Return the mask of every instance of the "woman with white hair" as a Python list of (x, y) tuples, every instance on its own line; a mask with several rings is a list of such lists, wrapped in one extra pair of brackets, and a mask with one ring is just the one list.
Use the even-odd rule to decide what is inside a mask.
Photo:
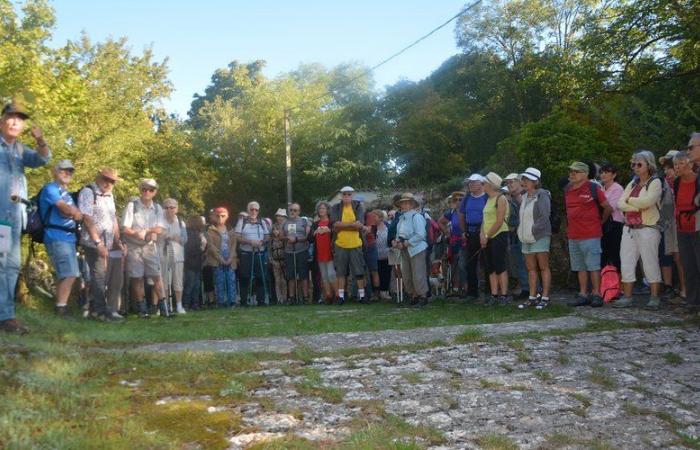
[(658, 309), (660, 305), (659, 293), (662, 279), (658, 256), (659, 244), (661, 237), (660, 232), (657, 226), (660, 216), (658, 205), (663, 191), (663, 181), (656, 175), (657, 169), (654, 155), (648, 151), (639, 151), (633, 155), (631, 166), (635, 176), (627, 186), (618, 203), (619, 208), (625, 215), (625, 224), (623, 230), (620, 253), (621, 259), (621, 269), (624, 297), (616, 301), (612, 306), (620, 308), (632, 306), (634, 302), (632, 295), (633, 284), (636, 280), (636, 266), (641, 257), (644, 275), (651, 286), (651, 296), (645, 308), (650, 309)]
[[(551, 200), (551, 194), (540, 187), (541, 172), (535, 168), (529, 166), (521, 176), (522, 183), (526, 190), (519, 212), (520, 218), (517, 234), (522, 244), (522, 252), (525, 257), (525, 261), (528, 272), (529, 292), (528, 300), (518, 305), (519, 308), (532, 307), (543, 309), (549, 305), (549, 296), (551, 284), (551, 272), (549, 264), (549, 255), (552, 231), (550, 222)], [(542, 291), (541, 296), (537, 294), (538, 277), (541, 281)]]

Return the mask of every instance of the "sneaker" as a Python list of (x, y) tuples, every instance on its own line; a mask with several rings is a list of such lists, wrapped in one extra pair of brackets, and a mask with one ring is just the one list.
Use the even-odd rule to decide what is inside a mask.
[(180, 304), (181, 305), (177, 305), (177, 311), (176, 309), (177, 314), (186, 314), (186, 311), (182, 305)]
[(361, 304), (369, 304), (370, 302), (370, 300), (366, 297), (362, 297), (357, 301)]
[(522, 303), (518, 304), (518, 309), (523, 309), (531, 307), (536, 307), (540, 300), (539, 294), (537, 297), (529, 297), (528, 295), (528, 299)]
[(579, 293), (577, 293), (575, 297), (571, 301), (567, 302), (568, 306), (576, 307), (583, 306), (587, 306), (591, 304), (591, 300), (587, 295)]
[(29, 333), (29, 329), (16, 319), (9, 319), (0, 321), (0, 330), (9, 333), (14, 333), (22, 335), (25, 335)]
[(535, 309), (540, 310), (544, 309), (549, 306), (550, 300), (548, 297), (541, 297), (535, 306)]
[(644, 284), (640, 286), (634, 286), (633, 291), (633, 295), (646, 295), (650, 294), (650, 287), (645, 284)]
[(427, 306), (428, 302), (427, 298), (423, 297), (419, 297), (415, 305), (412, 306), (415, 308), (423, 308)]
[(110, 317), (116, 321), (121, 321), (125, 320), (125, 317), (120, 314), (116, 312), (112, 312)]
[(150, 317), (148, 304), (147, 306), (145, 299), (144, 301), (139, 301), (138, 304), (138, 313), (140, 318), (146, 319)]
[(506, 306), (510, 304), (512, 300), (512, 297), (508, 295), (500, 295), (502, 296), (498, 296), (498, 305), (501, 306)]
[(644, 307), (644, 309), (648, 310), (652, 310), (654, 311), (659, 310), (661, 306), (661, 302), (659, 297), (650, 297), (649, 301), (648, 302)]
[(598, 295), (591, 295), (590, 298), (590, 306), (593, 307), (602, 307), (604, 306), (604, 302), (603, 298)]
[(412, 308), (416, 306), (418, 304), (419, 300), (418, 298), (412, 298), (409, 303), (408, 306)]
[(634, 306), (635, 302), (634, 298), (630, 297), (621, 297), (621, 298), (615, 301), (612, 305), (613, 308), (625, 308), (629, 307)]

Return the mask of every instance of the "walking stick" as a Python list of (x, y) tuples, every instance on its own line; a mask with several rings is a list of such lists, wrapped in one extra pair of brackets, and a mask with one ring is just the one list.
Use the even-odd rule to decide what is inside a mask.
[(262, 280), (264, 291), (264, 304), (268, 307), (270, 302), (269, 299), (269, 295), (266, 277), (265, 274), (265, 268), (262, 261), (263, 257), (262, 252), (258, 252), (261, 271)]

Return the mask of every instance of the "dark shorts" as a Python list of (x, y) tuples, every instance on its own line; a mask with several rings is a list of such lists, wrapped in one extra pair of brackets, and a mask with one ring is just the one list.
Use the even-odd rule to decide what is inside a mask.
[(334, 248), (334, 262), (337, 276), (342, 277), (346, 277), (350, 273), (357, 278), (363, 278), (365, 271), (365, 265), (362, 247), (358, 247), (351, 249), (342, 248), (336, 245)]
[(288, 280), (299, 279), (307, 279), (309, 270), (308, 267), (308, 251), (301, 251), (296, 253), (285, 253), (286, 272)]
[(214, 267), (210, 266), (204, 266), (202, 269), (202, 279), (204, 292), (215, 292), (214, 277)]
[(483, 251), (484, 255), (484, 269), (486, 274), (499, 274), (505, 272), (508, 266), (508, 232), (501, 232), (493, 238), (489, 240), (486, 247)]

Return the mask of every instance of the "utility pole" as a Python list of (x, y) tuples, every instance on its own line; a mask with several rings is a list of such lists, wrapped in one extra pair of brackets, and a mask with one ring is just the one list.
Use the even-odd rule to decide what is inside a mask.
[(289, 109), (284, 109), (284, 140), (285, 144), (286, 164), (287, 197), (287, 201), (288, 207), (292, 202), (292, 188), (291, 155), (291, 139), (289, 131), (290, 125), (289, 113)]

